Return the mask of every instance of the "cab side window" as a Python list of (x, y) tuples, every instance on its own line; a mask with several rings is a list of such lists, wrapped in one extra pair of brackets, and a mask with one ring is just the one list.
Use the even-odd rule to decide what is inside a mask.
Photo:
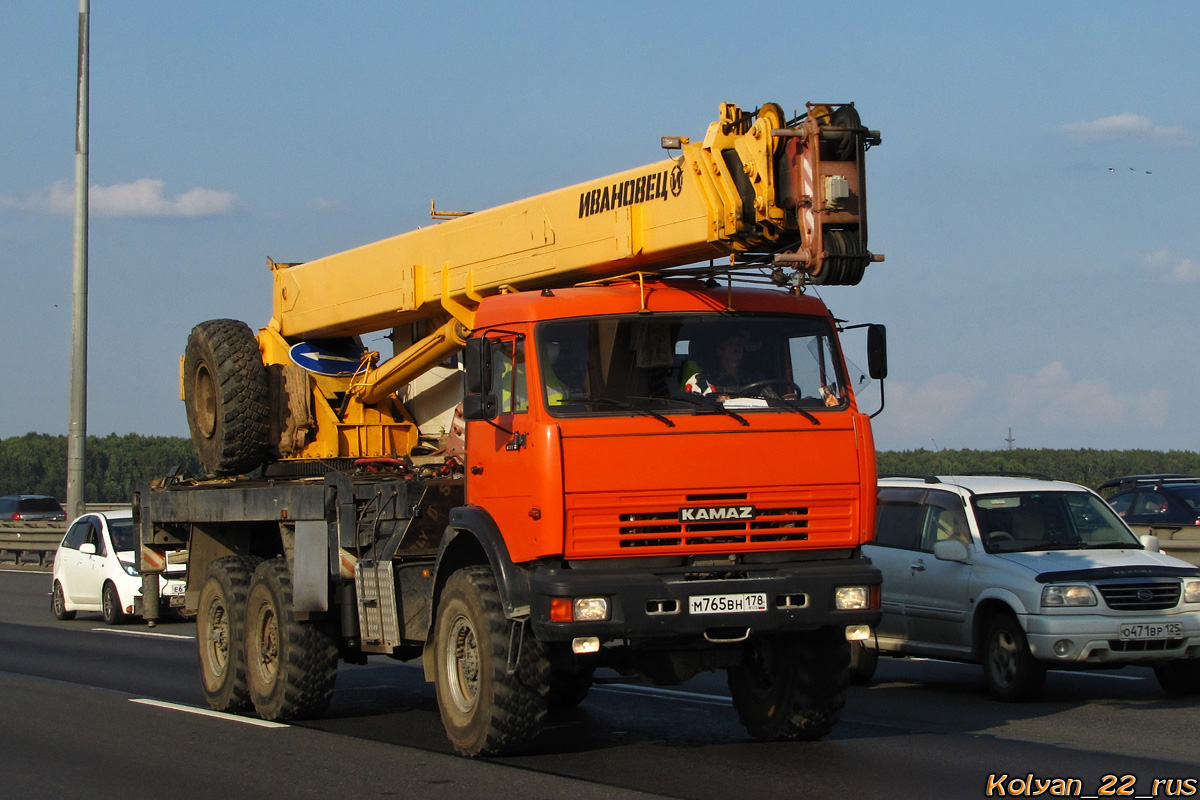
[(884, 488), (879, 493), (876, 530), (874, 544), (886, 547), (914, 550), (919, 548), (927, 514), (926, 507), (922, 502), (923, 490)]
[(524, 339), (505, 339), (497, 342), (494, 351), (493, 374), (498, 376), (500, 400), (499, 414), (503, 415), (526, 412), (528, 408), (528, 395), (524, 353)]

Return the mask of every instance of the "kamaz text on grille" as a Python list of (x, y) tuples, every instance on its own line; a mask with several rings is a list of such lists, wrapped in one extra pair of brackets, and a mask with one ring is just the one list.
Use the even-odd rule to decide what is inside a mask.
[(755, 506), (731, 506), (727, 507), (687, 507), (679, 509), (678, 519), (682, 522), (746, 519), (751, 520), (755, 519), (756, 511)]
[(626, 206), (658, 199), (666, 200), (670, 197), (679, 195), (682, 190), (682, 170), (677, 165), (674, 170), (665, 170), (581, 193), (579, 207), (579, 218)]

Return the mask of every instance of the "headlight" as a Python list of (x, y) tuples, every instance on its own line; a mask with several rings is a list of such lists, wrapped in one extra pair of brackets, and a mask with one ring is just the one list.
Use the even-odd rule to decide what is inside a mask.
[(1195, 603), (1200, 602), (1200, 580), (1189, 580), (1184, 582), (1184, 601), (1188, 603)]
[(121, 566), (126, 573), (131, 576), (136, 576), (139, 574), (136, 566), (130, 563), (126, 562), (121, 562)]
[(1046, 607), (1062, 607), (1097, 606), (1097, 598), (1091, 587), (1086, 585), (1056, 585), (1044, 587), (1041, 597), (1041, 606)]
[(839, 610), (859, 610), (868, 608), (870, 595), (869, 588), (864, 586), (844, 586), (836, 588), (835, 597), (835, 607)]

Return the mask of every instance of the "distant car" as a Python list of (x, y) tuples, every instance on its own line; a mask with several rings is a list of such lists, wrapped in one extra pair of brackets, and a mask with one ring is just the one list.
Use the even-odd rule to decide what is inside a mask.
[(65, 511), (57, 499), (49, 496), (35, 495), (9, 495), (0, 497), (0, 520), (29, 521), (47, 520), (52, 521), (61, 521), (66, 519)]
[(1128, 525), (1172, 526), (1176, 525), (1189, 526), (1200, 525), (1200, 478), (1180, 475), (1152, 475), (1148, 476), (1130, 476), (1109, 481), (1100, 487), (1101, 491), (1114, 488), (1118, 490), (1107, 498), (1108, 502)]
[[(142, 613), (142, 579), (138, 571), (138, 548), (130, 510), (85, 514), (72, 522), (54, 557), (51, 610), (58, 620), (72, 620), (79, 611), (101, 612), (106, 623), (113, 626)], [(170, 597), (183, 594), (186, 589), (183, 573), (177, 573), (178, 577), (159, 580), (164, 609), (168, 606)]]
[(865, 648), (857, 648), (854, 666), (859, 683), (870, 677), (877, 655), (934, 657), (982, 664), (989, 691), (1000, 699), (1014, 701), (1032, 698), (1040, 689), (1047, 669), (1089, 669), (1137, 664), (1152, 667), (1162, 688), (1172, 694), (1200, 694), (1200, 568), (1147, 548), (1096, 492), (1070, 483), (1027, 478), (962, 476), (880, 479), (875, 541), (862, 549), (882, 572), (882, 620)]

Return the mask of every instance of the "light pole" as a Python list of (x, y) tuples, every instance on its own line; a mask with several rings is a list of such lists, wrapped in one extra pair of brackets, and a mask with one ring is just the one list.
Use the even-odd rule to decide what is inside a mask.
[(84, 480), (87, 398), (87, 344), (88, 166), (89, 57), (90, 9), (89, 0), (80, 0), (78, 43), (77, 117), (75, 171), (75, 211), (72, 295), (72, 337), (69, 423), (67, 457), (67, 509), (72, 518), (85, 513)]

